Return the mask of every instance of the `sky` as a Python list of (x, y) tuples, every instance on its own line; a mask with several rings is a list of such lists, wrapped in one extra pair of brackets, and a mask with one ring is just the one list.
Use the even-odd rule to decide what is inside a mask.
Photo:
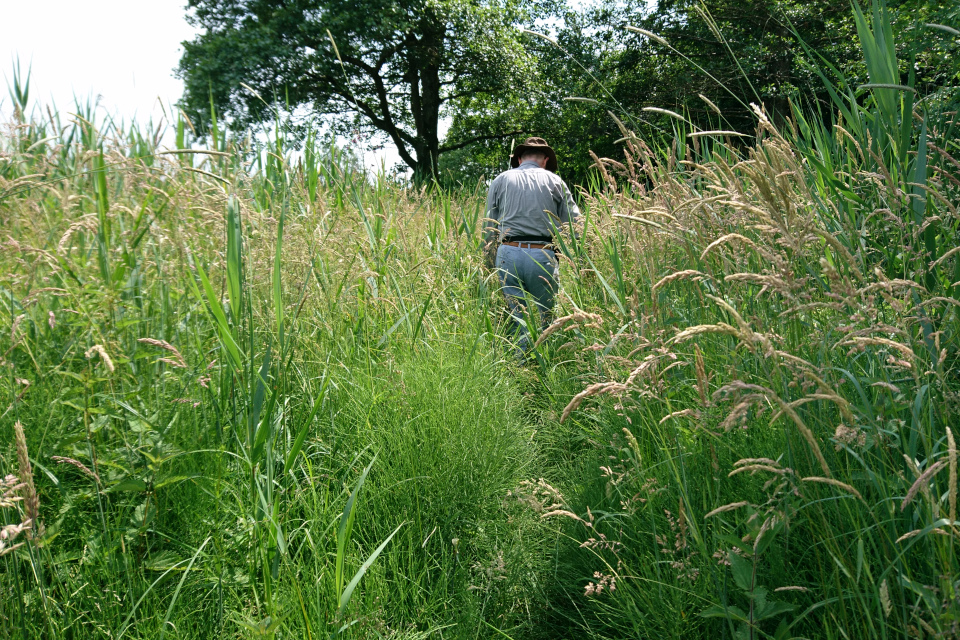
[(153, 115), (155, 123), (161, 113), (158, 100), (169, 106), (182, 95), (182, 83), (172, 75), (182, 53), (181, 41), (194, 38), (195, 30), (185, 21), (184, 0), (0, 0), (0, 73), (4, 77), (0, 91), (0, 111), (8, 115), (12, 109), (7, 89), (12, 83), (12, 70), (18, 58), (23, 76), (31, 68), (30, 101), (34, 106), (54, 105), (62, 112), (73, 111), (76, 96), (86, 103), (87, 98), (99, 99), (102, 115), (108, 113), (128, 121), (135, 117), (144, 123)]
[[(35, 107), (55, 106), (64, 115), (75, 111), (75, 96), (85, 103), (89, 98), (99, 102), (98, 118), (109, 115), (127, 122), (135, 119), (143, 125), (152, 118), (155, 125), (163, 116), (162, 106), (168, 109), (182, 96), (183, 84), (172, 75), (183, 52), (182, 41), (193, 39), (198, 33), (186, 21), (186, 0), (0, 0), (0, 121), (7, 119), (13, 111), (8, 89), (13, 83), (13, 69), (18, 59), (23, 78), (30, 68), (29, 101)], [(358, 149), (368, 167), (377, 171), (383, 162), (389, 168), (401, 161), (391, 144), (380, 150)], [(172, 129), (164, 140), (172, 143)]]

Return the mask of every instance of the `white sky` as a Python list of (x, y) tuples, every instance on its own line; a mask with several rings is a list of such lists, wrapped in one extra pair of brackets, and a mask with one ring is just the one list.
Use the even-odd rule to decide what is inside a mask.
[[(99, 102), (98, 120), (109, 115), (127, 122), (135, 118), (143, 125), (152, 118), (155, 125), (162, 117), (161, 103), (168, 108), (182, 96), (183, 84), (172, 75), (183, 52), (182, 41), (194, 39), (196, 32), (186, 21), (186, 0), (0, 0), (0, 120), (5, 120), (13, 112), (8, 90), (13, 81), (13, 68), (18, 57), (23, 78), (31, 70), (29, 101), (33, 107), (55, 106), (62, 114), (75, 111), (75, 96), (85, 104), (90, 97)], [(383, 160), (388, 168), (401, 161), (396, 151), (389, 143), (382, 151), (359, 150), (369, 168), (377, 170)]]
[(102, 116), (108, 113), (128, 121), (135, 117), (144, 124), (152, 115), (156, 121), (159, 117), (158, 98), (167, 106), (181, 97), (183, 84), (172, 75), (182, 53), (181, 41), (194, 38), (194, 30), (184, 21), (186, 0), (0, 0), (0, 70), (4, 81), (0, 94), (0, 111), (8, 115), (13, 107), (6, 88), (12, 85), (12, 69), (18, 56), (23, 75), (31, 67), (30, 102), (35, 106), (55, 105), (61, 112), (74, 111), (74, 95), (86, 103), (88, 98), (99, 98)]

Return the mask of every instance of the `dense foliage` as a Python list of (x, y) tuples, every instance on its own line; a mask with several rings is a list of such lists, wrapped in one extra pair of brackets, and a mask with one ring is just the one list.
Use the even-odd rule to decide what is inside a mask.
[(480, 98), (498, 104), (524, 94), (533, 63), (520, 44), (518, 24), (535, 19), (545, 8), (523, 0), (361, 1), (322, 0), (290, 2), (222, 0), (190, 0), (188, 20), (202, 31), (195, 41), (188, 42), (178, 71), (186, 84), (185, 108), (197, 124), (208, 122), (211, 105), (227, 115), (236, 129), (276, 117), (272, 107), (291, 113), (303, 104), (310, 118), (330, 113), (344, 116), (331, 122), (350, 138), (375, 132), (387, 138), (416, 176), (434, 177), (440, 154), (486, 138), (503, 138), (518, 132), (498, 130), (490, 134), (441, 139), (440, 116), (451, 117)]
[[(573, 10), (559, 2), (323, 3), (259, 3), (194, 0), (189, 18), (203, 33), (187, 44), (179, 70), (188, 87), (183, 104), (194, 123), (204, 129), (214, 107), (237, 129), (280, 118), (290, 134), (319, 119), (347, 139), (382, 141), (393, 146), (418, 181), (438, 176), (446, 182), (472, 183), (505, 167), (512, 139), (532, 134), (545, 136), (561, 151), (566, 177), (585, 185), (591, 173), (589, 151), (622, 160), (614, 114), (646, 138), (666, 140), (673, 136), (673, 119), (657, 109), (678, 112), (701, 129), (724, 128), (750, 134), (754, 125), (750, 103), (760, 104), (777, 124), (792, 117), (795, 109), (829, 118), (831, 99), (820, 73), (858, 86), (867, 81), (850, 5), (824, 0), (661, 0), (655, 3), (600, 1)], [(948, 29), (960, 19), (957, 6), (933, 1), (890, 0), (891, 22), (898, 41), (901, 83), (911, 82), (928, 94), (955, 85), (960, 71), (956, 42)]]
[[(620, 132), (611, 112), (646, 138), (668, 145), (674, 137), (675, 117), (656, 110), (665, 109), (678, 113), (700, 129), (728, 129), (752, 135), (755, 120), (749, 104), (762, 105), (774, 122), (781, 123), (792, 117), (795, 110), (829, 120), (833, 104), (821, 73), (832, 82), (847, 81), (853, 88), (868, 82), (850, 4), (816, 0), (801, 3), (793, 0), (665, 0), (652, 4), (644, 2), (600, 2), (581, 12), (569, 12), (555, 34), (558, 47), (541, 39), (534, 43), (545, 83), (540, 89), (539, 109), (528, 110), (526, 125), (557, 143), (568, 178), (587, 184), (591, 163), (588, 152), (624, 161), (616, 143)], [(892, 1), (890, 19), (898, 44), (900, 83), (912, 82), (927, 95), (956, 85), (960, 75), (956, 37), (929, 24), (958, 25), (960, 13), (954, 3)], [(479, 152), (489, 173), (503, 155), (503, 149), (489, 145)], [(471, 128), (484, 118), (479, 114), (469, 121)], [(629, 30), (628, 26), (646, 30), (650, 36)], [(859, 91), (859, 100), (865, 100), (868, 93)]]

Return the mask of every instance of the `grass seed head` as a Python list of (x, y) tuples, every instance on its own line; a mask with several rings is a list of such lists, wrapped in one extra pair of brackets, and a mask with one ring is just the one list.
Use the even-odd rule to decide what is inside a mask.
[(948, 464), (947, 461), (941, 460), (933, 464), (925, 471), (920, 475), (910, 488), (901, 505), (901, 512), (905, 510), (922, 487), (928, 487), (929, 482)]
[(114, 363), (102, 345), (96, 344), (85, 352), (85, 357), (90, 360), (95, 355), (99, 355), (101, 361), (111, 374), (115, 371)]
[(951, 430), (948, 426), (946, 429), (948, 444), (949, 478), (948, 498), (949, 508), (949, 518), (952, 524), (956, 522), (957, 490), (957, 454), (955, 441)]
[(42, 533), (42, 527), (38, 527), (39, 505), (39, 499), (36, 489), (23, 426), (19, 420), (14, 423), (14, 432), (18, 465), (18, 475), (22, 483), (21, 493), (23, 497), (23, 507), (26, 520), (30, 522), (30, 528), (29, 537)]

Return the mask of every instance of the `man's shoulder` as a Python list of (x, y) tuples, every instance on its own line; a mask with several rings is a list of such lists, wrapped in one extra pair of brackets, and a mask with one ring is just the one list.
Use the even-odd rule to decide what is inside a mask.
[(516, 169), (507, 169), (499, 174), (491, 181), (490, 186), (492, 188), (496, 185), (500, 186), (506, 183), (511, 182), (512, 179), (516, 177), (517, 171)]

